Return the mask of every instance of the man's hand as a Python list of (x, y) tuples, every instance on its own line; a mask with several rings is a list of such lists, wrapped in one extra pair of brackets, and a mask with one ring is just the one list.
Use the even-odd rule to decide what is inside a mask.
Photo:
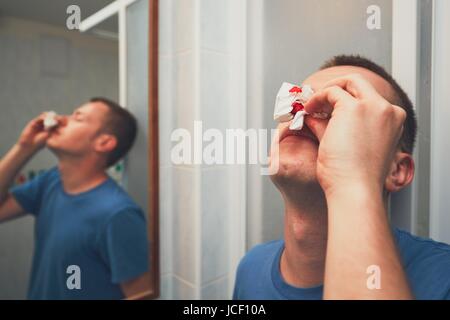
[(406, 112), (401, 108), (390, 103), (379, 94), (371, 84), (360, 75), (357, 74), (331, 80), (322, 89), (317, 92), (305, 106), (306, 112), (326, 112), (331, 114), (331, 119), (327, 121), (307, 117), (307, 124), (318, 137), (320, 141), (317, 164), (317, 177), (326, 195), (342, 187), (352, 185), (359, 186), (363, 183), (381, 192), (387, 173), (389, 165), (396, 150), (406, 116)]
[[(326, 112), (332, 115), (330, 120), (320, 120), (307, 117), (307, 125), (318, 137), (320, 141), (317, 164), (317, 177), (325, 193), (328, 210), (328, 234), (324, 286), (324, 299), (409, 299), (413, 297), (392, 235), (383, 196), (384, 183), (390, 164), (393, 160), (406, 116), (405, 110), (389, 103), (373, 88), (371, 84), (358, 75), (352, 75), (330, 81), (323, 89), (318, 91), (305, 106), (306, 112)], [(368, 285), (368, 270), (374, 266), (380, 270), (380, 288), (373, 288)]]
[(50, 133), (44, 129), (43, 121), (45, 116), (45, 112), (38, 117), (30, 121), (23, 130), (17, 142), (0, 160), (0, 222), (17, 217), (24, 214), (24, 210), (20, 206), (12, 197), (8, 192), (9, 189), (13, 183), (16, 176), (24, 166), (38, 150), (44, 147)]
[(42, 112), (42, 114), (29, 122), (23, 130), (18, 140), (17, 145), (33, 153), (39, 150), (44, 147), (46, 142), (50, 135), (50, 131), (45, 130), (43, 122), (46, 114)]

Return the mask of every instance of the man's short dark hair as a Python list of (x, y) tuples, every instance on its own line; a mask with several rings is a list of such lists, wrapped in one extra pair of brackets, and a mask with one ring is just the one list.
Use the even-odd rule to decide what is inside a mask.
[(137, 122), (134, 116), (127, 110), (115, 102), (106, 98), (100, 97), (95, 97), (89, 100), (92, 102), (98, 102), (102, 103), (108, 107), (109, 111), (106, 117), (106, 121), (101, 131), (115, 136), (117, 140), (117, 146), (108, 154), (106, 166), (107, 168), (117, 163), (120, 159), (126, 155), (133, 145), (137, 134)]
[(400, 140), (400, 148), (405, 152), (412, 154), (413, 152), (417, 131), (417, 122), (413, 104), (406, 93), (395, 80), (384, 68), (370, 60), (359, 55), (337, 55), (327, 61), (321, 66), (320, 70), (326, 69), (331, 67), (340, 66), (352, 66), (365, 68), (373, 72), (386, 80), (391, 86), (395, 94), (394, 101), (388, 101), (402, 108), (406, 111), (407, 116), (404, 125), (404, 130)]

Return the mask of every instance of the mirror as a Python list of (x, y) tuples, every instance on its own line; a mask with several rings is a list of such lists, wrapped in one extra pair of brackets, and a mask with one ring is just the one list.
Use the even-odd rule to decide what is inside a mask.
[[(159, 297), (159, 245), (158, 78), (157, 54), (158, 50), (158, 1), (136, 0), (123, 1), (97, 0), (59, 1), (55, 3), (42, 0), (31, 5), (11, 0), (0, 0), (0, 20), (2, 103), (0, 154), (2, 174), (6, 186), (0, 196), (0, 299), (153, 299)], [(82, 153), (90, 148), (98, 159), (111, 159), (107, 155), (124, 140), (132, 140), (128, 113), (134, 117), (137, 125), (137, 133), (133, 146), (123, 159), (109, 167), (109, 160), (105, 161), (108, 175), (99, 175), (89, 183), (81, 183), (74, 189), (68, 185), (66, 160), (76, 153), (81, 160), (71, 169), (73, 177), (81, 177), (95, 165), (88, 165)], [(26, 161), (20, 161), (24, 144), (19, 142), (28, 123), (43, 111), (56, 111), (56, 127), (48, 131), (49, 136), (44, 145), (27, 149)], [(39, 133), (45, 133), (43, 118), (37, 120)], [(103, 195), (97, 192), (112, 189), (119, 193)], [(52, 191), (66, 198), (61, 205)], [(58, 281), (51, 277), (43, 277), (43, 273), (58, 275)], [(118, 196), (128, 200), (120, 204), (116, 203)], [(142, 41), (142, 34), (147, 32), (149, 41)], [(110, 127), (113, 117), (120, 125)], [(77, 28), (69, 28), (69, 21), (77, 24)], [(116, 110), (115, 106), (125, 106), (125, 111)], [(73, 133), (84, 128), (76, 139)], [(141, 36), (137, 42), (134, 36), (138, 31)], [(84, 225), (78, 224), (85, 215)], [(73, 208), (67, 201), (77, 203)], [(92, 99), (104, 96), (107, 100)], [(93, 219), (104, 214), (104, 219)]]

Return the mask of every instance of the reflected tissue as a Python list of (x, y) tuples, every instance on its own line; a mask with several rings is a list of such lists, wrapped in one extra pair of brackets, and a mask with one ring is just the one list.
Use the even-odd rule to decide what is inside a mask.
[(56, 112), (52, 111), (48, 111), (50, 112), (46, 112), (46, 113), (43, 124), (44, 124), (44, 128), (45, 130), (49, 130), (58, 125), (58, 123), (56, 119), (57, 115)]

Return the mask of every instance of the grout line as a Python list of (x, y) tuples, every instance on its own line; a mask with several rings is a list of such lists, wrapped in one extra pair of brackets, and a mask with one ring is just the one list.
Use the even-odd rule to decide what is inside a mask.
[(226, 273), (222, 275), (218, 277), (217, 277), (205, 282), (205, 283), (201, 285), (201, 287), (202, 289), (212, 284), (220, 281), (228, 277), (228, 273)]
[(229, 56), (230, 54), (230, 52), (222, 51), (213, 49), (206, 47), (201, 47), (200, 50), (206, 53), (211, 53), (224, 56)]
[(173, 277), (184, 284), (192, 288), (192, 289), (196, 289), (196, 286), (188, 281), (186, 280), (185, 280), (179, 276), (174, 273), (173, 272)]
[[(202, 227), (201, 220), (201, 177), (200, 172), (196, 169), (194, 175), (195, 182), (194, 186), (195, 190), (194, 197), (195, 197), (194, 216), (196, 229), (195, 238), (195, 274), (196, 283), (200, 284), (196, 288), (195, 296), (196, 300), (201, 298), (201, 289), (200, 289), (202, 269), (202, 260), (201, 251), (202, 247), (201, 236)], [(195, 8), (194, 21), (195, 25), (194, 30), (194, 42), (194, 66), (195, 82), (194, 91), (195, 89), (194, 98), (194, 118), (200, 116), (200, 111), (201, 84), (200, 80), (201, 68), (200, 70), (201, 63), (200, 58), (201, 50), (200, 52), (201, 21), (200, 0), (195, 0), (194, 4)]]
[(180, 56), (184, 56), (194, 52), (196, 50), (194, 49), (184, 49), (184, 50), (172, 52), (158, 52), (158, 57), (161, 58), (176, 58)]

